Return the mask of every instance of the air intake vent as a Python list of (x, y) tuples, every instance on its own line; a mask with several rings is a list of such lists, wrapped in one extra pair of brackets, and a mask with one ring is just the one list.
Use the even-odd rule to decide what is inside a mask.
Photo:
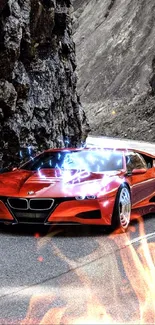
[(49, 212), (33, 212), (29, 210), (30, 211), (23, 212), (25, 211), (14, 211), (14, 215), (18, 222), (21, 223), (44, 223), (46, 220), (49, 214)]
[(30, 199), (29, 204), (30, 209), (33, 210), (37, 211), (50, 210), (52, 207), (54, 203), (54, 200), (52, 199)]
[(27, 199), (18, 198), (20, 199), (14, 198), (8, 198), (8, 200), (7, 201), (10, 207), (17, 210), (27, 210), (28, 208), (28, 203)]
[(76, 213), (76, 217), (83, 219), (101, 219), (101, 215), (100, 210), (94, 210), (92, 211), (88, 211), (77, 214)]

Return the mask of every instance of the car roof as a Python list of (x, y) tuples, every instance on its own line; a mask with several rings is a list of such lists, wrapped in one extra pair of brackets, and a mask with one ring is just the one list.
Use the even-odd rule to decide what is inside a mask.
[(104, 148), (100, 147), (80, 147), (78, 148), (72, 147), (68, 148), (51, 148), (47, 150), (43, 151), (46, 152), (58, 152), (62, 151), (63, 152), (68, 151), (66, 152), (71, 151), (76, 151), (74, 152), (78, 151), (76, 152), (82, 151), (86, 151), (84, 150), (89, 151), (104, 150), (114, 150), (125, 151), (126, 149), (119, 148), (115, 148), (105, 147)]

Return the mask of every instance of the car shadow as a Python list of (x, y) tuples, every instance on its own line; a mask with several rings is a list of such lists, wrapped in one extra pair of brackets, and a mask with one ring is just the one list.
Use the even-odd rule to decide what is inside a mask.
[(36, 224), (36, 225), (32, 224), (32, 225), (28, 224), (8, 225), (0, 224), (0, 234), (4, 233), (8, 235), (21, 236), (34, 236), (43, 237), (53, 232), (55, 237), (76, 237), (101, 236), (106, 235), (110, 233), (110, 228), (105, 226), (88, 225), (84, 225), (78, 224), (73, 225), (66, 224), (68, 225), (63, 225), (59, 224), (47, 226), (41, 225)]
[[(0, 234), (4, 234), (17, 236), (34, 236), (43, 237), (53, 232), (55, 237), (80, 237), (107, 236), (111, 234), (112, 230), (110, 226), (91, 225), (75, 224), (63, 224), (49, 225), (47, 226), (39, 224), (26, 224), (8, 225), (0, 224)], [(141, 220), (137, 219), (133, 219), (130, 223), (130, 227), (135, 227), (136, 231), (138, 231), (139, 223), (144, 221), (144, 223), (147, 223), (152, 220), (155, 216), (154, 214), (149, 214), (142, 217), (141, 216)]]

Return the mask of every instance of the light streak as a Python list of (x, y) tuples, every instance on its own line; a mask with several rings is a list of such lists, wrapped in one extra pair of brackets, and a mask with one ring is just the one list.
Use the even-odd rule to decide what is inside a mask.
[(152, 233), (151, 233), (137, 237), (133, 239), (126, 242), (126, 245), (130, 245), (135, 243), (143, 241), (147, 239), (150, 239), (155, 237), (155, 232), (154, 232)]
[(31, 155), (32, 148), (30, 147), (32, 146), (28, 146), (28, 154)]
[(42, 179), (47, 179), (47, 177), (46, 176), (42, 174), (41, 167), (40, 167), (37, 169), (39, 177)]

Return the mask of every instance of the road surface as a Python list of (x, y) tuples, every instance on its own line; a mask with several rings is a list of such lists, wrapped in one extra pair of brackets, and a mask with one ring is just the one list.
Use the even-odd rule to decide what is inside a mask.
[(96, 136), (91, 135), (87, 137), (86, 144), (89, 146), (98, 146), (109, 147), (127, 148), (138, 149), (144, 151), (151, 153), (151, 154), (155, 155), (155, 143), (151, 143), (142, 141), (139, 141), (127, 139), (121, 140), (123, 139), (112, 138), (100, 136), (96, 137)]

